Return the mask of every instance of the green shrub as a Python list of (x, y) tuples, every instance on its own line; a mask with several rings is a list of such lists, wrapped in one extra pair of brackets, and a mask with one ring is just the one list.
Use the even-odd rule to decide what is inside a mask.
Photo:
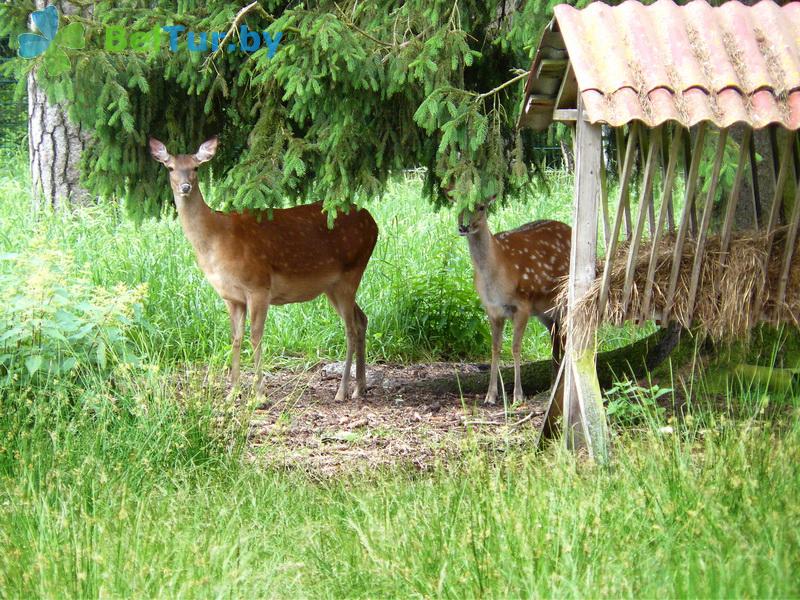
[(77, 266), (71, 253), (50, 248), (42, 238), (34, 238), (28, 247), (17, 253), (0, 255), (0, 381), (5, 387), (40, 386), (52, 379), (74, 381), (88, 376), (106, 378), (119, 364), (134, 365), (137, 361), (128, 337), (129, 330), (141, 320), (140, 303), (145, 293), (144, 284), (131, 289), (122, 285), (106, 288), (92, 285), (85, 270)]
[(485, 355), (490, 347), (490, 336), (486, 317), (470, 277), (464, 275), (472, 270), (462, 253), (456, 251), (456, 245), (462, 241), (456, 236), (443, 239), (433, 248), (429, 257), (429, 267), (416, 272), (407, 279), (407, 286), (398, 305), (399, 318), (406, 328), (409, 339), (431, 355), (449, 359), (480, 356)]
[(608, 401), (607, 414), (610, 421), (624, 428), (648, 423), (658, 425), (663, 423), (665, 415), (665, 408), (659, 405), (658, 400), (663, 396), (674, 393), (671, 388), (662, 388), (657, 385), (647, 388), (640, 386), (633, 381), (627, 380), (622, 380), (615, 383), (606, 393)]

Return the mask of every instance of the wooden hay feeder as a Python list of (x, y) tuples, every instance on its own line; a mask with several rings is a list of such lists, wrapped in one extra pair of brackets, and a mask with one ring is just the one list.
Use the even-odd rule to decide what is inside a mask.
[(800, 323), (800, 251), (797, 247), (800, 218), (800, 141), (797, 134), (800, 123), (800, 2), (781, 7), (769, 0), (748, 7), (734, 0), (714, 9), (704, 0), (677, 7), (671, 0), (660, 0), (649, 6), (630, 0), (614, 8), (598, 1), (580, 11), (564, 4), (555, 8), (555, 18), (543, 32), (527, 82), (519, 126), (542, 130), (555, 121), (573, 125), (576, 160), (571, 266), (564, 297), (567, 314), (567, 354), (561, 372), (565, 401), (552, 403), (551, 410), (563, 410), (567, 443), (602, 461), (607, 458), (607, 427), (595, 368), (596, 328), (600, 320), (615, 323), (653, 319), (663, 325), (675, 321), (719, 338), (745, 334), (759, 321)]

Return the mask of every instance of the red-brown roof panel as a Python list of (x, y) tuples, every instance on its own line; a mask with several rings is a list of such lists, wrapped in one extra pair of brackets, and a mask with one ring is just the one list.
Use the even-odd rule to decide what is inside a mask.
[[(759, 128), (775, 123), (791, 129), (800, 128), (800, 1), (781, 7), (771, 0), (763, 0), (750, 8), (735, 0), (713, 8), (704, 0), (695, 0), (680, 7), (671, 0), (658, 0), (647, 7), (635, 0), (628, 0), (617, 6), (596, 2), (581, 10), (565, 5), (556, 6), (551, 35), (561, 35), (589, 121), (620, 125), (637, 119), (652, 127), (670, 120), (690, 126), (702, 121), (710, 121), (722, 128), (741, 121)], [(552, 108), (540, 96), (536, 102), (529, 102), (527, 91), (521, 123), (543, 127), (552, 120)], [(526, 90), (541, 89), (532, 70)], [(557, 82), (550, 73), (549, 86), (558, 90)]]

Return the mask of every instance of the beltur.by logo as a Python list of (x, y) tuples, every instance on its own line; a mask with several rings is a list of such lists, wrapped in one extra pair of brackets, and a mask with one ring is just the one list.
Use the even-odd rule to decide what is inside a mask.
[(76, 49), (82, 49), (85, 44), (83, 24), (77, 23), (71, 23), (59, 29), (59, 16), (56, 8), (51, 5), (44, 9), (31, 13), (30, 18), (34, 27), (39, 33), (23, 33), (18, 36), (18, 55), (23, 58), (32, 59), (42, 55), (44, 68), (50, 76), (55, 77), (69, 70), (70, 66), (69, 59), (63, 48)]
[[(150, 31), (129, 32), (124, 26), (106, 25), (104, 33), (104, 47), (106, 51), (117, 52), (128, 50), (136, 52), (159, 52), (166, 37), (170, 51), (177, 52), (184, 48), (192, 52), (216, 52), (220, 51), (252, 53), (265, 47), (268, 58), (273, 57), (282, 39), (282, 31), (272, 35), (266, 31), (261, 32), (250, 30), (246, 24), (238, 27), (238, 43), (233, 37), (221, 32), (194, 32), (181, 25), (154, 26)], [(85, 45), (85, 34), (83, 24), (75, 22), (59, 28), (59, 15), (55, 6), (51, 5), (42, 10), (34, 11), (30, 16), (33, 26), (40, 33), (23, 33), (18, 36), (19, 47), (18, 52), (19, 57), (31, 59), (41, 56), (47, 73), (51, 76), (63, 74), (70, 69), (69, 57), (63, 49), (82, 49)]]
[(150, 32), (134, 32), (129, 35), (125, 28), (120, 26), (107, 26), (105, 32), (105, 49), (110, 52), (127, 50), (156, 52), (161, 48), (162, 33), (168, 33), (169, 51), (176, 52), (183, 48), (182, 35), (186, 33), (185, 48), (192, 52), (241, 51), (247, 53), (252, 53), (265, 46), (269, 58), (273, 57), (282, 38), (282, 32), (278, 32), (273, 36), (266, 31), (261, 33), (251, 30), (245, 25), (241, 25), (238, 30), (238, 44), (234, 41), (226, 41), (226, 34), (222, 32), (199, 32), (188, 31), (184, 25), (171, 25), (153, 28)]

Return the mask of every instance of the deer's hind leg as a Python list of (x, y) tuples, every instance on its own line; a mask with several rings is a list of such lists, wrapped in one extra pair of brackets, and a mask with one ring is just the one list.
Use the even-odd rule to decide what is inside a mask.
[(262, 351), (262, 347), (261, 343), (264, 331), (266, 319), (269, 307), (269, 294), (262, 294), (249, 296), (247, 306), (250, 314), (251, 326), (251, 340), (254, 351), (254, 390), (260, 394), (263, 381), (261, 367)]
[[(335, 397), (335, 401), (340, 402), (347, 399), (353, 355), (359, 345), (358, 343), (360, 326), (360, 320), (356, 315), (356, 304), (354, 298), (354, 292), (349, 291), (348, 286), (337, 285), (326, 293), (328, 298), (343, 321), (345, 326), (347, 351), (341, 382)], [(357, 388), (355, 398), (359, 392)]]
[(360, 398), (366, 394), (366, 334), (368, 323), (368, 319), (366, 315), (357, 303), (354, 303), (354, 308), (356, 323), (356, 388), (353, 395), (354, 398)]

